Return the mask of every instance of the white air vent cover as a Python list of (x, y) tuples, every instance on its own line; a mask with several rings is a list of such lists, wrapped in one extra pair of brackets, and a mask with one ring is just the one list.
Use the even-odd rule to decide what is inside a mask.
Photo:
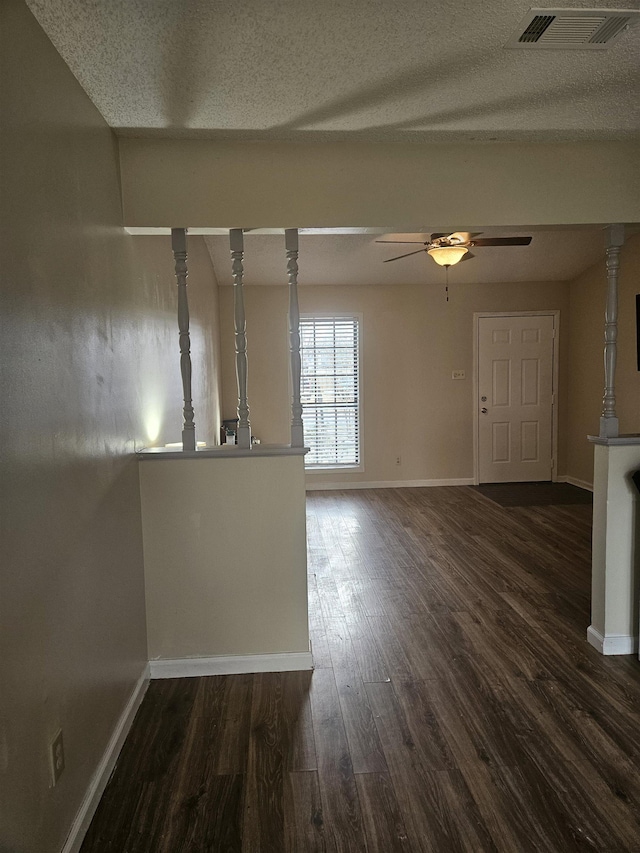
[(615, 42), (623, 31), (639, 19), (640, 10), (592, 9), (530, 9), (527, 15), (520, 24), (516, 33), (504, 46), (510, 48), (560, 49), (605, 49)]

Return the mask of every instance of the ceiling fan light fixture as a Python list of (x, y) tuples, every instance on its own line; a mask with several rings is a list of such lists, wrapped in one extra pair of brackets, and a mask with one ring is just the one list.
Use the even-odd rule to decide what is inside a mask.
[(439, 246), (428, 249), (427, 252), (434, 260), (438, 264), (442, 266), (449, 266), (457, 264), (464, 256), (468, 251), (467, 247), (456, 245), (449, 246)]

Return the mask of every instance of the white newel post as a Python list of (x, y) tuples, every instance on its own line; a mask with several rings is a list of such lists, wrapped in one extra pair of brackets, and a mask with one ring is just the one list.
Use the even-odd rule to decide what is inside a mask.
[(244, 248), (243, 233), (242, 229), (230, 229), (230, 244), (232, 263), (232, 273), (234, 281), (234, 306), (236, 370), (238, 393), (238, 406), (237, 410), (239, 419), (237, 441), (238, 447), (251, 448), (251, 432), (249, 418), (249, 408), (247, 398), (247, 376), (248, 372), (246, 336), (246, 324), (243, 293), (243, 266)]
[(291, 447), (304, 447), (304, 434), (302, 416), (301, 393), (301, 368), (299, 324), (300, 320), (297, 285), (298, 273), (298, 229), (285, 229), (285, 242), (289, 288), (289, 318), (290, 358), (292, 385)]
[(186, 228), (171, 228), (172, 246), (178, 290), (178, 315), (180, 359), (184, 401), (182, 439), (183, 451), (195, 451), (196, 447), (194, 413), (192, 402), (191, 377), (192, 371), (190, 352), (189, 314), (187, 291), (187, 251)]
[(608, 230), (606, 253), (607, 285), (607, 295), (605, 315), (605, 336), (604, 359), (605, 386), (603, 400), (603, 406), (600, 422), (599, 436), (603, 438), (610, 438), (617, 437), (619, 433), (619, 422), (616, 411), (615, 378), (617, 350), (618, 316), (618, 277), (620, 249), (624, 242), (624, 225), (611, 225)]

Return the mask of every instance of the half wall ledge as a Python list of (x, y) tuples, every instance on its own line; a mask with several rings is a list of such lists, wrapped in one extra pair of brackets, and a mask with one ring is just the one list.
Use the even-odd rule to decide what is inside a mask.
[(588, 436), (588, 440), (593, 444), (609, 446), (640, 445), (640, 433), (630, 433), (628, 434), (624, 434), (614, 437)]
[(236, 445), (222, 445), (200, 448), (193, 451), (184, 451), (174, 448), (158, 447), (144, 448), (137, 452), (137, 457), (143, 461), (151, 459), (186, 459), (225, 458), (230, 459), (287, 456), (304, 456), (309, 452), (309, 448), (303, 447), (293, 447), (289, 445), (264, 445), (260, 444), (249, 448), (243, 448)]

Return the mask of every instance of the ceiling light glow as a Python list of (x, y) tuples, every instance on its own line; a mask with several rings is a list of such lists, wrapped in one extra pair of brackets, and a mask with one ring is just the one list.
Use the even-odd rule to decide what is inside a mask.
[(434, 260), (438, 264), (442, 266), (449, 266), (454, 265), (460, 262), (469, 249), (463, 246), (439, 246), (428, 249), (428, 253)]

